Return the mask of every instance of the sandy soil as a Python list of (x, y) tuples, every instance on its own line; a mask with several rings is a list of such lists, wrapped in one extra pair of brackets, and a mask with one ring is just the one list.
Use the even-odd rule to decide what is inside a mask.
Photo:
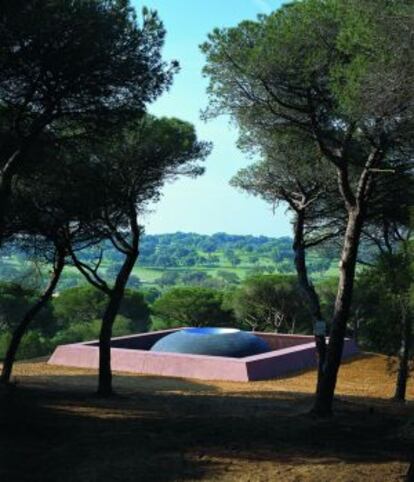
[(319, 421), (309, 415), (315, 383), (315, 371), (310, 371), (288, 378), (263, 382), (238, 383), (232, 382), (213, 382), (121, 374), (115, 374), (116, 397), (106, 400), (95, 398), (96, 372), (88, 370), (49, 366), (42, 360), (17, 363), (15, 373), (16, 387), (0, 392), (0, 481), (78, 482), (135, 481), (319, 481), (366, 481), (383, 482), (403, 480), (414, 446), (414, 386), (410, 383), (408, 393), (409, 402), (402, 406), (388, 401), (393, 392), (394, 376), (388, 372), (387, 358), (377, 355), (364, 355), (343, 365), (340, 372), (334, 418)]

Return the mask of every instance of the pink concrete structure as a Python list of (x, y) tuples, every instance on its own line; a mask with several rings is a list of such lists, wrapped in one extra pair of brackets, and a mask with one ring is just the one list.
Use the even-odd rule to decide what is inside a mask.
[[(166, 330), (123, 337), (113, 338), (111, 353), (113, 370), (137, 373), (208, 380), (245, 381), (264, 380), (283, 376), (316, 366), (316, 355), (315, 344), (312, 336), (274, 334), (270, 333), (255, 333), (269, 344), (273, 350), (262, 354), (240, 358), (173, 353), (167, 353), (148, 351), (157, 340), (176, 330)], [(99, 358), (98, 341), (58, 346), (48, 362), (49, 364), (97, 369)], [(343, 358), (347, 358), (358, 353), (358, 349), (354, 341), (346, 338), (343, 353)]]

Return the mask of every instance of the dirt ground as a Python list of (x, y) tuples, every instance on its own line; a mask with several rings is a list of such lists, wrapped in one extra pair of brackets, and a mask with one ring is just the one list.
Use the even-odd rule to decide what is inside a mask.
[(121, 374), (115, 374), (116, 397), (106, 400), (95, 397), (96, 373), (88, 370), (48, 366), (44, 361), (20, 362), (15, 367), (15, 388), (0, 391), (0, 482), (18, 482), (197, 481), (330, 481), (371, 481), (375, 482), (402, 481), (414, 448), (414, 385), (409, 385), (407, 405), (397, 405), (389, 401), (393, 391), (394, 377), (387, 371), (387, 358), (376, 355), (363, 355), (343, 365), (340, 372), (334, 418), (320, 421), (309, 415), (315, 383), (315, 371), (310, 371), (287, 378), (263, 382), (213, 382)]

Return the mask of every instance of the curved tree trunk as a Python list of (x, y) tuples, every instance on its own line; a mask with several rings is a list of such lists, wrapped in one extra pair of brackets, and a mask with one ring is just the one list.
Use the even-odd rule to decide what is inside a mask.
[(53, 269), (53, 273), (48, 285), (42, 295), (32, 307), (30, 308), (14, 331), (4, 360), (0, 381), (5, 384), (9, 383), (12, 372), (13, 366), (20, 343), (28, 327), (35, 317), (50, 299), (56, 287), (59, 280), (65, 264), (65, 253), (62, 251), (57, 251)]
[(5, 219), (9, 202), (11, 191), (12, 181), (15, 170), (15, 166), (18, 162), (20, 155), (20, 150), (16, 150), (9, 158), (5, 163), (4, 167), (0, 171), (0, 244), (1, 246), (5, 233)]
[(294, 226), (294, 239), (293, 243), (294, 259), (299, 285), (307, 298), (313, 322), (317, 355), (318, 359), (318, 367), (317, 392), (321, 380), (325, 365), (326, 353), (326, 339), (324, 334), (319, 334), (315, 329), (315, 323), (323, 321), (320, 305), (320, 300), (313, 285), (308, 276), (306, 261), (306, 248), (304, 238), (304, 219), (305, 215), (304, 211), (296, 211), (296, 218)]
[(406, 394), (407, 382), (409, 371), (410, 345), (411, 346), (412, 331), (411, 320), (403, 300), (401, 300), (401, 342), (399, 354), (398, 368), (395, 392), (393, 399), (398, 402), (404, 402), (406, 398)]
[(33, 141), (47, 123), (43, 124), (41, 121), (38, 125), (28, 137), (22, 141), (21, 145), (6, 159), (2, 159), (2, 167), (0, 170), (0, 245), (1, 245), (6, 231), (5, 220), (11, 193), (13, 180), (19, 169), (27, 152), (28, 152)]
[(124, 294), (127, 283), (138, 256), (138, 250), (131, 250), (126, 256), (121, 269), (118, 274), (115, 284), (109, 295), (109, 301), (103, 316), (99, 340), (99, 368), (98, 395), (105, 397), (112, 395), (113, 391), (112, 386), (111, 353), (111, 347), (112, 327), (119, 310)]
[(348, 319), (351, 305), (354, 279), (358, 249), (364, 217), (361, 208), (349, 208), (348, 215), (348, 219), (344, 242), (340, 262), (340, 276), (332, 323), (329, 343), (327, 351), (325, 368), (317, 392), (313, 410), (316, 415), (323, 416), (329, 416), (332, 412), (332, 407), (338, 371), (341, 361), (347, 321)]

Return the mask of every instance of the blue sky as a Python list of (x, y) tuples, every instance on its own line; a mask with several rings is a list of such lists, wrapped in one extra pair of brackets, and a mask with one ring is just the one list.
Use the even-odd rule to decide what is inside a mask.
[(144, 6), (157, 10), (167, 30), (167, 35), (164, 53), (165, 59), (177, 59), (182, 67), (170, 91), (162, 96), (149, 110), (153, 113), (161, 116), (174, 116), (193, 123), (196, 127), (199, 138), (213, 142), (214, 146), (213, 151), (205, 163), (206, 173), (197, 179), (181, 179), (164, 187), (162, 200), (152, 207), (152, 211), (144, 221), (147, 233), (161, 233), (181, 231), (208, 234), (219, 232), (275, 236), (289, 235), (291, 230), (289, 220), (285, 213), (285, 208), (280, 206), (273, 215), (272, 208), (261, 200), (240, 192), (229, 186), (229, 180), (238, 170), (252, 162), (236, 148), (237, 130), (229, 125), (229, 118), (220, 118), (206, 123), (200, 120), (200, 111), (206, 107), (208, 101), (206, 91), (207, 82), (200, 73), (205, 60), (198, 47), (206, 38), (208, 33), (215, 27), (233, 26), (245, 19), (254, 19), (258, 13), (268, 13), (280, 6), (281, 0), (132, 0), (135, 7), (140, 10)]

